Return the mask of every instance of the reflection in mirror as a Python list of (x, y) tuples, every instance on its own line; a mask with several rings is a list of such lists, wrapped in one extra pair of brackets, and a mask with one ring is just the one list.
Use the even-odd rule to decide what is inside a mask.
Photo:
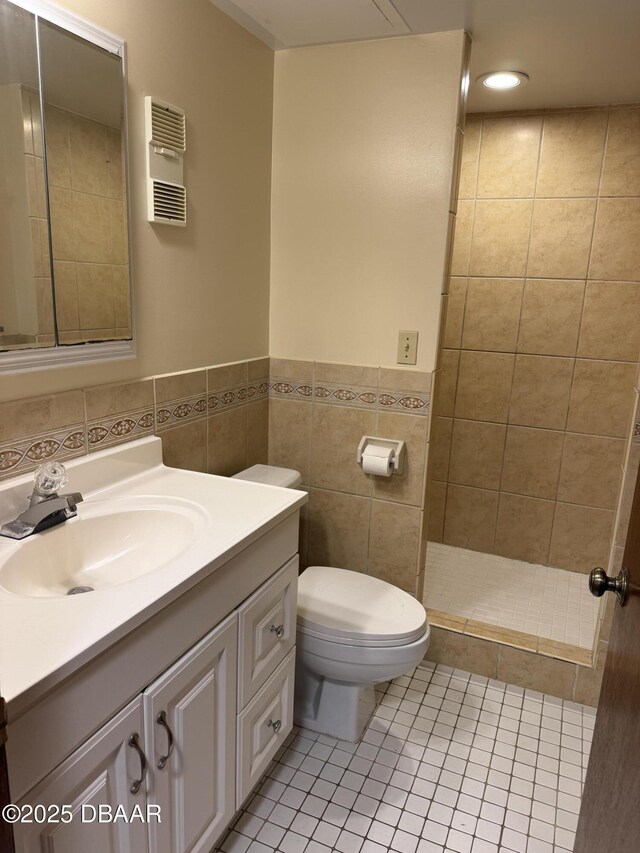
[(45, 126), (47, 175), (51, 225), (56, 324), (59, 345), (131, 338), (130, 291), (124, 141), (124, 94), (122, 61), (119, 57), (41, 19), (39, 25), (42, 88)]
[(0, 0), (0, 350), (22, 349), (55, 345), (55, 338), (48, 226), (46, 208), (35, 23), (34, 16), (22, 9)]

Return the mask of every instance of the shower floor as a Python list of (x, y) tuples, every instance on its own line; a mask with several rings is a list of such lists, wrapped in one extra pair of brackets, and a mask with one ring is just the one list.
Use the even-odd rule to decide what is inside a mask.
[(437, 543), (428, 542), (424, 602), (427, 608), (456, 616), (586, 649), (593, 647), (600, 602), (590, 594), (586, 576), (556, 568), (534, 564)]

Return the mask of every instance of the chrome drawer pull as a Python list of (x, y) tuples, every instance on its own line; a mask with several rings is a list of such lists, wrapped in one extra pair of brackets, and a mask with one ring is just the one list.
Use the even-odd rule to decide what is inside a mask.
[(139, 743), (139, 737), (137, 733), (133, 733), (129, 738), (127, 742), (128, 746), (134, 749), (137, 753), (140, 760), (141, 772), (140, 779), (133, 781), (130, 787), (130, 792), (133, 794), (137, 794), (140, 790), (147, 774), (147, 762), (146, 757)]
[(160, 757), (157, 763), (158, 769), (162, 770), (166, 765), (173, 752), (174, 746), (174, 737), (171, 729), (167, 721), (166, 712), (164, 711), (160, 711), (156, 718), (156, 723), (161, 726), (166, 730), (168, 741), (168, 747), (167, 754)]
[(278, 639), (282, 639), (285, 633), (285, 628), (283, 624), (277, 625), (271, 625), (270, 632), (275, 634)]
[(273, 721), (271, 718), (268, 722), (267, 726), (273, 728), (275, 734), (276, 733), (277, 734), (281, 728), (282, 724), (282, 721), (280, 720)]

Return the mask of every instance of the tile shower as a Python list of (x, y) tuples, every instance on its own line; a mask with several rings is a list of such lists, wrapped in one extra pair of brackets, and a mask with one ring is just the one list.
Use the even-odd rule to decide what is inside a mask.
[[(638, 421), (638, 357), (640, 346), (640, 249), (634, 235), (640, 228), (640, 111), (637, 107), (468, 116), (462, 153), (457, 220), (435, 392), (428, 476), (429, 542), (437, 543), (427, 557), (426, 604), (435, 610), (433, 624), (476, 638), (488, 638), (584, 665), (584, 649), (597, 648), (599, 622), (583, 596), (571, 595), (577, 613), (563, 620), (549, 612), (526, 618), (526, 611), (492, 606), (482, 585), (476, 585), (477, 602), (465, 587), (469, 552), (476, 552), (485, 577), (502, 580), (502, 594), (515, 602), (522, 584), (544, 584), (551, 610), (565, 588), (573, 588), (571, 573), (581, 573), (577, 583), (587, 586), (584, 573), (601, 564), (616, 572), (625, 538), (627, 507), (640, 456)], [(447, 601), (437, 591), (444, 565), (451, 585)], [(603, 659), (606, 624), (600, 634)]]

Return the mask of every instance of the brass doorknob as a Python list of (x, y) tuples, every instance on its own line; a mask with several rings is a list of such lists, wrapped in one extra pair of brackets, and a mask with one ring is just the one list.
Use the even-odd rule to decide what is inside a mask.
[(620, 606), (624, 606), (628, 595), (628, 570), (624, 567), (621, 569), (617, 577), (612, 578), (607, 575), (603, 568), (597, 567), (590, 572), (589, 579), (589, 588), (591, 593), (597, 597), (601, 597), (606, 592), (610, 591), (614, 592)]

